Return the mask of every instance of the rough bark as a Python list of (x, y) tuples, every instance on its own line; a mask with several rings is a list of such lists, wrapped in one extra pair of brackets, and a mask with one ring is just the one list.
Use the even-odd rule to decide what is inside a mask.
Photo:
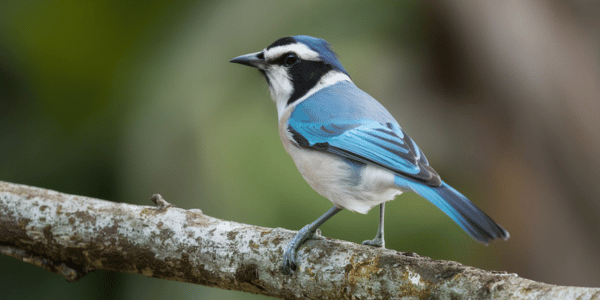
[(481, 299), (600, 299), (600, 288), (590, 288), (559, 286), (536, 282), (503, 272), (481, 270), (450, 261), (435, 260), (412, 253), (369, 247), (343, 241), (325, 238), (308, 241), (299, 252), (300, 268), (290, 277), (279, 272), (284, 248), (295, 232), (279, 228), (273, 229), (221, 220), (205, 215), (199, 210), (186, 210), (173, 207), (158, 196), (153, 197), (156, 207), (132, 205), (112, 202), (0, 181), (0, 252), (59, 274), (71, 281), (75, 281), (91, 271), (99, 269), (140, 274), (145, 276), (192, 283), (289, 299), (396, 299), (400, 298)]

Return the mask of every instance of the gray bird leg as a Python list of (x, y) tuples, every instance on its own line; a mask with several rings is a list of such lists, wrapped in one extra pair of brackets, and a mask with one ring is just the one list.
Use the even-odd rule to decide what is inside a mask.
[(297, 265), (296, 260), (297, 256), (297, 252), (300, 246), (307, 240), (313, 237), (315, 233), (319, 226), (320, 226), (337, 213), (343, 209), (334, 206), (312, 223), (305, 226), (299, 231), (293, 239), (288, 245), (286, 249), (284, 254), (283, 267), (283, 273), (287, 275), (291, 275), (296, 268)]
[(379, 225), (378, 230), (376, 236), (373, 240), (367, 240), (363, 241), (362, 245), (368, 245), (372, 246), (385, 248), (384, 233), (384, 219), (385, 207), (385, 203), (381, 203), (380, 206), (380, 212)]

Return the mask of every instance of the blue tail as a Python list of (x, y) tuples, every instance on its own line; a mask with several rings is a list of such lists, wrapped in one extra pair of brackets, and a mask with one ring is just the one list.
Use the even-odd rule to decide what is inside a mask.
[(487, 245), (491, 241), (497, 238), (501, 238), (505, 240), (509, 238), (509, 233), (505, 230), (471, 202), (467, 198), (450, 186), (443, 182), (441, 186), (433, 187), (422, 184), (397, 176), (395, 177), (395, 183), (400, 186), (405, 188), (409, 188), (435, 205), (451, 218), (465, 231), (475, 239), (480, 242)]

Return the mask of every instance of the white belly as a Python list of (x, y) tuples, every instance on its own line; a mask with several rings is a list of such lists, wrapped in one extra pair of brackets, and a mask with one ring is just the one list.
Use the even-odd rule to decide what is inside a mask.
[(347, 162), (335, 155), (320, 151), (300, 148), (286, 138), (283, 142), (284, 146), (294, 161), (298, 169), (304, 178), (311, 187), (338, 207), (365, 214), (372, 208), (386, 201), (392, 200), (396, 196), (402, 193), (394, 183), (394, 174), (387, 170), (376, 165), (368, 164), (361, 169), (358, 177)]

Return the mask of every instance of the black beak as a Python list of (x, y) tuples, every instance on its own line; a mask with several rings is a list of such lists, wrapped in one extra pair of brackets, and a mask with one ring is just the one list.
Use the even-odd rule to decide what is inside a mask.
[(244, 55), (239, 56), (230, 60), (230, 62), (244, 65), (257, 68), (262, 70), (265, 63), (264, 58), (262, 52), (255, 52), (257, 53), (252, 53)]

